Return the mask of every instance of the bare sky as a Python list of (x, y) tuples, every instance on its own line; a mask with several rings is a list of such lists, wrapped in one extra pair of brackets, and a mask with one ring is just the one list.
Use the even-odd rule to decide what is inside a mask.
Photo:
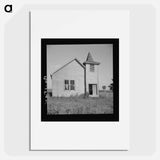
[(109, 89), (108, 86), (112, 82), (113, 74), (113, 45), (111, 44), (85, 44), (83, 45), (47, 45), (47, 87), (48, 89), (52, 87), (51, 85), (51, 81), (50, 74), (57, 70), (57, 69), (61, 67), (71, 60), (75, 58), (76, 58), (82, 63), (86, 60), (88, 53), (89, 52), (90, 52), (94, 60), (95, 61), (100, 62), (99, 69), (99, 89), (102, 89), (102, 85), (106, 85), (107, 89)]

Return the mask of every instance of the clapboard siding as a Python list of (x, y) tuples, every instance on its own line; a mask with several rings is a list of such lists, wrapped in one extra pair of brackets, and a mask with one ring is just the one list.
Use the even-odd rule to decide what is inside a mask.
[(96, 84), (97, 86), (97, 97), (99, 94), (99, 85), (98, 70), (98, 65), (94, 65), (94, 72), (91, 72), (90, 69), (90, 65), (88, 64), (86, 64), (86, 91), (89, 92), (89, 87), (88, 89), (89, 84)]
[[(75, 60), (73, 61), (65, 66), (66, 67), (61, 68), (58, 72), (55, 72), (52, 76), (52, 96), (57, 97), (64, 97), (73, 96), (77, 95), (84, 94), (84, 68)], [(64, 80), (74, 80), (75, 82), (75, 90), (65, 90)]]

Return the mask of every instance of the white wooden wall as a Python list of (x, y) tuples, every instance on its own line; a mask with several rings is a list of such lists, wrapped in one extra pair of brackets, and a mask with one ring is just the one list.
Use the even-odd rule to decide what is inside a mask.
[(90, 65), (88, 64), (86, 64), (86, 91), (89, 92), (89, 89), (88, 84), (97, 84), (97, 93), (99, 96), (99, 84), (98, 69), (98, 65), (94, 65), (95, 69), (95, 71), (94, 72), (90, 72)]
[[(84, 68), (81, 67), (74, 59), (74, 61), (67, 65), (63, 68), (54, 74), (53, 73), (52, 80), (52, 96), (61, 97), (67, 97), (73, 95), (73, 96), (76, 95), (84, 94)], [(75, 80), (75, 90), (65, 90), (64, 87), (64, 80)]]

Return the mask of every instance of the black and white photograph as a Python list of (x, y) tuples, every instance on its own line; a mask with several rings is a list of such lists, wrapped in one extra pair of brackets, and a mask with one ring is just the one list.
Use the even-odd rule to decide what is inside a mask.
[(42, 89), (41, 93), (42, 99), (41, 103), (42, 111), (42, 121), (75, 121), (117, 121), (118, 119), (118, 75), (118, 39), (42, 39), (41, 42), (42, 47), (41, 60), (41, 67)]
[(129, 135), (128, 131), (129, 117), (129, 41), (129, 12), (116, 10), (72, 10), (35, 11), (30, 14), (31, 21), (30, 62), (30, 98), (31, 146), (32, 149), (48, 150), (79, 150), (128, 149), (129, 143)]

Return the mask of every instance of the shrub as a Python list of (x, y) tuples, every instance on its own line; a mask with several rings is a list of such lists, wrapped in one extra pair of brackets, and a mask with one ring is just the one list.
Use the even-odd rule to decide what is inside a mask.
[(86, 92), (86, 94), (84, 94), (84, 98), (88, 98), (89, 96), (89, 92)]
[(85, 96), (85, 94), (81, 94), (77, 97), (82, 98), (86, 97)]

